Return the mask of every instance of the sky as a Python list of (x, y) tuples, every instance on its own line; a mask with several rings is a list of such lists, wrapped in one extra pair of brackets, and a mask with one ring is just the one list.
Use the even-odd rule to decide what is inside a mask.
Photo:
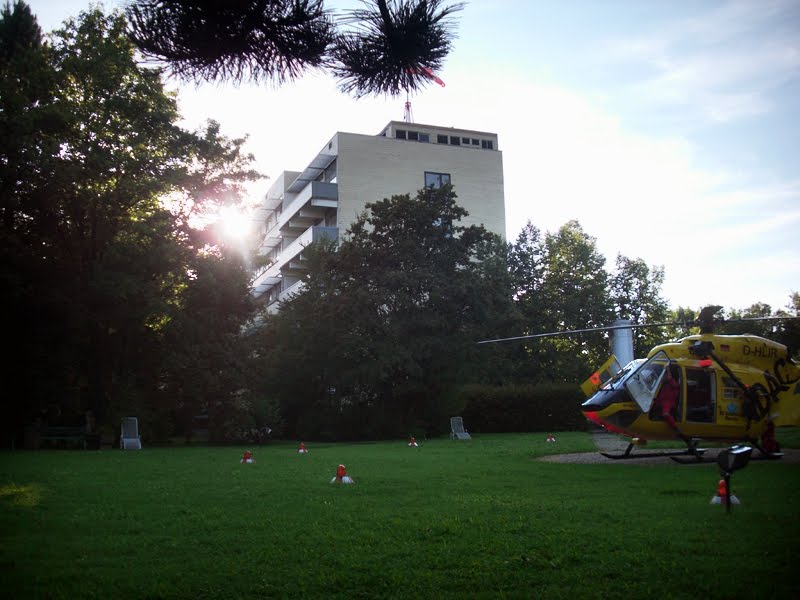
[[(791, 294), (800, 288), (800, 0), (472, 0), (457, 15), (454, 47), (439, 75), (446, 87), (433, 85), (410, 97), (414, 122), (498, 133), (504, 168), (507, 240), (514, 241), (528, 220), (544, 232), (554, 233), (570, 220), (577, 220), (605, 257), (612, 272), (619, 254), (666, 270), (661, 293), (671, 307), (699, 308), (712, 303), (741, 310), (761, 301), (775, 309), (787, 307)], [(254, 154), (257, 168), (272, 180), (284, 170), (302, 170), (336, 131), (377, 135), (390, 120), (403, 120), (406, 97), (353, 98), (338, 91), (336, 81), (325, 73), (311, 72), (296, 82), (283, 85), (186, 84), (170, 79), (168, 87), (176, 91), (185, 127), (194, 129), (210, 118), (219, 122), (228, 137), (248, 136), (247, 150)], [(46, 32), (90, 5), (78, 0), (27, 0)], [(326, 7), (335, 11), (361, 6), (358, 2), (327, 0)], [(268, 190), (270, 179), (253, 189), (254, 200)], [(106, 1), (107, 10), (122, 5), (121, 1)]]

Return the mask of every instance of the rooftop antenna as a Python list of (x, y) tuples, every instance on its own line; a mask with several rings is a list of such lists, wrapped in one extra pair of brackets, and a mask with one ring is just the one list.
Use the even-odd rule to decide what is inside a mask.
[(405, 102), (404, 115), (404, 122), (409, 123), (413, 123), (413, 115), (411, 107), (411, 103), (409, 99), (408, 94)]
[[(446, 87), (444, 81), (434, 74), (430, 68), (426, 67), (421, 67), (414, 70), (419, 73), (420, 73), (425, 77), (443, 87)], [(410, 100), (407, 92), (404, 110), (404, 122), (409, 123), (414, 123)]]

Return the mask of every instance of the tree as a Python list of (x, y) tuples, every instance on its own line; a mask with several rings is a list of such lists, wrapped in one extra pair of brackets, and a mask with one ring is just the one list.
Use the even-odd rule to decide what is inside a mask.
[(192, 2), (184, 0), (133, 0), (126, 9), (131, 25), (131, 37), (146, 56), (166, 62), (178, 77), (197, 80), (270, 81), (280, 83), (297, 78), (307, 69), (328, 68), (341, 80), (341, 90), (359, 96), (375, 93), (395, 95), (421, 88), (431, 81), (432, 72), (441, 68), (444, 59), (451, 49), (453, 34), (452, 15), (463, 8), (462, 2), (447, 6), (440, 0), (376, 0), (364, 3), (366, 8), (349, 11), (337, 27), (331, 14), (320, 0), (239, 0), (224, 2)]
[[(513, 244), (509, 244), (508, 259), (514, 301), (520, 317), (519, 327), (512, 335), (529, 335), (558, 330), (558, 325), (552, 319), (555, 311), (551, 309), (545, 288), (545, 277), (547, 266), (547, 250), (542, 234), (529, 220)], [(532, 339), (524, 342), (517, 342), (510, 346), (507, 351), (509, 364), (513, 365), (513, 377), (518, 380), (539, 381), (547, 380), (551, 374), (548, 370), (552, 353), (552, 344), (545, 340)]]
[(338, 249), (324, 245), (305, 251), (309, 269), (304, 292), (282, 305), (279, 313), (268, 319), (264, 330), (261, 357), (275, 392), (280, 395), (289, 428), (303, 435), (378, 436), (398, 435), (420, 426), (437, 432), (447, 421), (449, 392), (458, 384), (485, 375), (486, 353), (475, 343), (512, 315), (504, 243), (481, 227), (463, 227), (457, 223), (467, 212), (456, 204), (452, 188), (426, 189), (414, 196), (404, 195), (366, 205), (368, 210), (356, 220)]
[[(744, 309), (731, 309), (727, 318), (731, 321), (723, 325), (718, 332), (729, 334), (745, 334), (756, 335), (764, 337), (770, 337), (776, 327), (776, 322), (767, 320), (756, 320), (759, 319), (766, 319), (774, 315), (770, 305), (762, 303), (756, 303)], [(738, 322), (734, 322), (739, 319), (745, 319), (748, 321)]]
[(37, 294), (38, 285), (48, 281), (46, 265), (38, 257), (38, 234), (31, 225), (31, 219), (20, 210), (24, 204), (32, 205), (36, 184), (42, 180), (42, 164), (54, 150), (48, 136), (50, 130), (58, 127), (58, 118), (48, 102), (55, 85), (55, 73), (48, 65), (49, 51), (35, 18), (26, 4), (17, 1), (12, 8), (7, 2), (0, 13), (0, 141), (0, 201), (2, 205), (2, 220), (0, 224), (0, 281), (3, 291), (0, 301), (8, 322), (3, 334), (8, 348), (3, 365), (3, 379), (6, 384), (4, 408), (6, 416), (2, 421), (2, 438), (9, 439), (28, 414), (25, 404), (18, 395), (21, 387), (41, 385), (42, 377), (33, 377), (25, 386), (19, 386), (21, 375), (34, 371), (47, 357), (31, 350), (39, 347), (33, 340), (39, 332), (28, 325), (37, 313), (48, 314), (59, 306), (55, 303), (43, 306)]
[[(762, 303), (756, 303), (743, 310), (731, 309), (727, 318), (731, 321), (722, 325), (720, 333), (744, 335), (756, 335), (777, 341), (789, 347), (791, 353), (797, 353), (800, 348), (800, 318), (800, 294), (794, 293), (789, 296), (789, 301), (784, 309), (773, 311), (770, 305)], [(796, 317), (792, 319), (776, 320), (775, 317)], [(744, 321), (737, 322), (737, 318)]]
[(249, 292), (249, 272), (244, 257), (234, 252), (220, 251), (190, 255), (192, 274), (179, 294), (179, 310), (172, 311), (170, 319), (162, 329), (163, 365), (160, 370), (159, 387), (170, 400), (163, 403), (170, 408), (180, 431), (191, 439), (195, 416), (204, 415), (208, 417), (209, 437), (216, 442), (240, 438), (256, 425), (252, 398), (248, 393), (248, 341), (241, 336), (242, 325), (252, 316), (254, 309)]
[[(138, 67), (122, 15), (107, 16), (98, 10), (87, 11), (54, 34), (52, 47), (36, 42), (36, 27), (19, 27), (19, 14), (31, 21), (30, 12), (19, 2), (12, 12), (7, 8), (0, 23), (4, 61), (2, 65), (3, 139), (15, 137), (2, 157), (3, 221), (3, 267), (0, 276), (14, 292), (4, 297), (6, 313), (16, 316), (9, 338), (17, 354), (8, 394), (17, 408), (15, 428), (51, 404), (64, 414), (92, 410), (100, 422), (113, 423), (119, 412), (137, 408), (158, 410), (167, 325), (188, 306), (186, 293), (214, 271), (203, 267), (214, 252), (227, 252), (203, 232), (193, 229), (189, 218), (218, 203), (236, 202), (242, 183), (258, 175), (246, 167), (252, 159), (241, 151), (242, 140), (224, 139), (215, 123), (199, 134), (181, 131), (174, 99), (164, 92), (159, 72)], [(214, 323), (231, 307), (220, 302), (217, 314), (205, 322)], [(247, 275), (242, 268), (238, 290), (245, 294)]]
[[(613, 317), (613, 307), (609, 296), (608, 275), (605, 269), (605, 259), (596, 248), (596, 241), (585, 233), (577, 221), (570, 221), (553, 234), (548, 233), (544, 239), (547, 258), (543, 284), (543, 295), (548, 311), (546, 318), (549, 324), (555, 325), (554, 331), (600, 327), (608, 325)], [(604, 360), (608, 353), (607, 336), (602, 333), (586, 334), (553, 338), (548, 341), (552, 363), (549, 367), (554, 377), (564, 381), (578, 381)]]
[[(515, 243), (509, 245), (509, 270), (512, 280), (515, 301), (529, 327), (539, 327), (543, 324), (543, 318), (546, 313), (542, 298), (546, 265), (546, 249), (539, 229), (529, 221), (519, 234)], [(525, 333), (535, 333), (526, 328)]]
[[(616, 261), (616, 270), (610, 279), (611, 300), (618, 318), (630, 320), (637, 324), (665, 323), (669, 318), (668, 303), (661, 297), (661, 286), (664, 280), (664, 267), (650, 267), (641, 259), (631, 259), (618, 254)], [(664, 330), (657, 328), (646, 327), (633, 329), (634, 357), (641, 357), (646, 355), (652, 347), (664, 341)]]
[(794, 292), (790, 296), (785, 309), (777, 311), (777, 316), (784, 316), (795, 317), (789, 320), (782, 321), (774, 338), (788, 347), (791, 355), (796, 360), (800, 359), (800, 293)]

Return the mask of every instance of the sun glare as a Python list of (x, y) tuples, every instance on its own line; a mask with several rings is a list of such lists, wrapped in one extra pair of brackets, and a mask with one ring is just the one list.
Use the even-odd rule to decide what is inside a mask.
[(239, 240), (243, 239), (249, 234), (251, 226), (251, 221), (250, 216), (240, 209), (233, 207), (222, 207), (219, 212), (219, 223), (222, 234), (227, 238), (233, 240)]

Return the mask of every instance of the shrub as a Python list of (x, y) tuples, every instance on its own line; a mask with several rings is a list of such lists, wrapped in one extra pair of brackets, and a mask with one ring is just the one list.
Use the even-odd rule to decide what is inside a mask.
[(584, 430), (587, 422), (578, 408), (584, 399), (579, 388), (570, 384), (549, 384), (492, 386), (488, 385), (471, 384), (461, 388), (460, 393), (464, 408), (461, 414), (471, 433)]

